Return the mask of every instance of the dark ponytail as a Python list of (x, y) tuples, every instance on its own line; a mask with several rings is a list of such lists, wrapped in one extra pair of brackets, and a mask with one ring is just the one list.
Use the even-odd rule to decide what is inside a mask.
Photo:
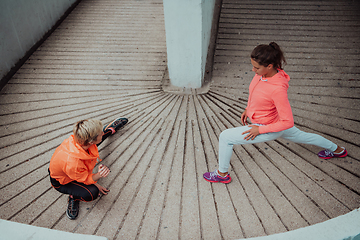
[(265, 44), (255, 47), (251, 54), (251, 58), (255, 61), (260, 65), (267, 67), (269, 64), (273, 64), (274, 69), (282, 69), (283, 64), (287, 64), (283, 53), (278, 44), (274, 42), (269, 43), (271, 44), (265, 45)]

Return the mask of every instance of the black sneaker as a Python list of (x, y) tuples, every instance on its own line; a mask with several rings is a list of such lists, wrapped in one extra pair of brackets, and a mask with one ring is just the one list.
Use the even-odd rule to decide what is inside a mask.
[(103, 132), (106, 133), (110, 130), (113, 135), (116, 131), (117, 130), (125, 125), (128, 121), (128, 119), (126, 118), (120, 118), (116, 119), (112, 122), (103, 127)]
[(69, 219), (74, 220), (78, 216), (79, 210), (79, 201), (75, 200), (69, 196), (68, 201), (68, 206), (66, 212), (66, 213)]

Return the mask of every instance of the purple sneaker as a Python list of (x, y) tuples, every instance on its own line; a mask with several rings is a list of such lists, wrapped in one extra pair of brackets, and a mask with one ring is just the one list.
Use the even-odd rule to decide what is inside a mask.
[(213, 171), (215, 172), (207, 172), (203, 174), (204, 179), (209, 182), (217, 182), (226, 183), (224, 184), (230, 183), (232, 179), (231, 178), (229, 174), (228, 174), (224, 177), (220, 176), (217, 172), (217, 170)]
[(319, 152), (318, 155), (320, 158), (325, 159), (329, 159), (335, 157), (340, 157), (338, 158), (345, 157), (346, 157), (348, 153), (347, 154), (347, 150), (343, 147), (342, 146), (343, 150), (341, 153), (336, 153), (326, 149)]

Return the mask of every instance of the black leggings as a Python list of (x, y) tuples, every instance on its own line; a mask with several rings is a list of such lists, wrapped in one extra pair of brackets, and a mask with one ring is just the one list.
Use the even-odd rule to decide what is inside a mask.
[(112, 135), (112, 134), (111, 130), (107, 130), (109, 131), (104, 132), (104, 134), (102, 138), (102, 141), (98, 144), (96, 145), (98, 146), (108, 137), (111, 135)]
[(98, 196), (99, 194), (99, 190), (94, 184), (88, 185), (75, 181), (73, 181), (67, 184), (63, 185), (60, 184), (57, 180), (50, 177), (51, 184), (55, 189), (61, 193), (66, 194), (72, 195), (75, 200), (78, 200), (87, 202), (95, 200)]
[[(62, 185), (55, 179), (50, 177), (50, 181), (52, 186), (58, 191), (61, 193), (66, 194), (72, 195), (75, 200), (78, 200), (87, 202), (95, 200), (98, 196), (99, 194), (99, 190), (94, 184), (88, 185), (75, 181), (73, 181), (67, 184), (63, 185)], [(112, 134), (111, 131), (103, 134), (102, 141), (96, 146), (99, 146), (106, 138)], [(50, 175), (50, 170), (49, 173)]]

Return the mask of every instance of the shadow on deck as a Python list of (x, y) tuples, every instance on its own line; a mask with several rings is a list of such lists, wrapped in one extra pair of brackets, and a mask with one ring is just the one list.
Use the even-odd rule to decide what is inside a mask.
[[(0, 215), (1, 219), (70, 232), (98, 235), (113, 239), (235, 239), (274, 234), (312, 225), (347, 213), (360, 207), (360, 113), (359, 87), (360, 37), (359, 3), (353, 1), (247, 1), (223, 0), (216, 47), (212, 82), (208, 93), (199, 95), (173, 95), (162, 90), (161, 82), (166, 70), (166, 48), (162, 0), (132, 1), (103, 1), (83, 0), (66, 19), (17, 72), (2, 90), (0, 97), (0, 172), (1, 180)], [(222, 130), (240, 125), (240, 116), (246, 105), (249, 84), (253, 75), (248, 55), (257, 44), (276, 41), (285, 51), (288, 62), (284, 69), (291, 77), (289, 95), (296, 126), (306, 131), (318, 133), (348, 149), (349, 156), (342, 159), (321, 160), (316, 155), (320, 148), (280, 140), (254, 145), (235, 146), (231, 162), (232, 184), (209, 184), (202, 179), (202, 173), (217, 168), (218, 136)], [(51, 188), (47, 171), (50, 158), (55, 149), (72, 131), (72, 126), (76, 121), (87, 118), (96, 118), (106, 123), (119, 116), (128, 117), (129, 123), (120, 132), (106, 140), (99, 148), (101, 157), (113, 172), (100, 182), (111, 189), (110, 194), (90, 203), (82, 203), (78, 220), (69, 221), (65, 214), (67, 198)]]

